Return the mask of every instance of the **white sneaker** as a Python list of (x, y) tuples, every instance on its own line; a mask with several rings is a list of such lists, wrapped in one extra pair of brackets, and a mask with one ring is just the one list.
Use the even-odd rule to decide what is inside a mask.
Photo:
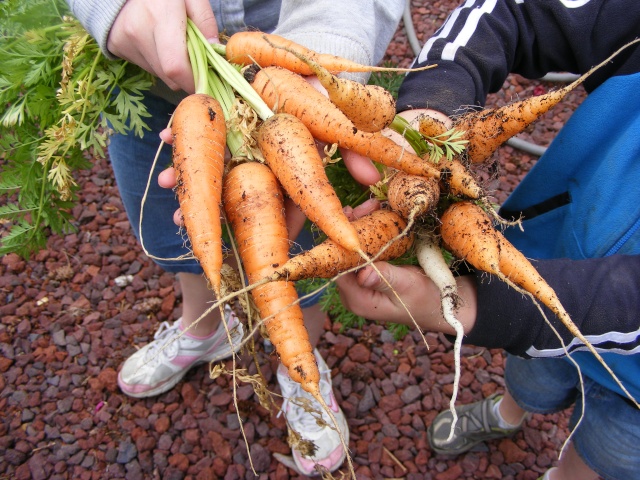
[[(322, 408), (309, 393), (304, 391), (299, 384), (290, 378), (284, 366), (280, 365), (277, 372), (277, 377), (284, 400), (281, 411), (285, 416), (289, 427), (299, 434), (303, 441), (311, 442), (313, 453), (309, 455), (304, 454), (294, 446), (292, 450), (294, 461), (300, 473), (309, 476), (315, 476), (319, 475), (315, 465), (320, 465), (331, 472), (339, 468), (347, 457), (338, 433), (335, 429), (333, 422)], [(338, 405), (333, 392), (330, 370), (316, 349), (314, 352), (320, 373), (320, 390), (323, 398), (335, 417), (340, 431), (343, 435), (347, 446), (349, 441), (349, 430), (344, 414)], [(300, 405), (310, 401), (317, 411), (322, 414), (322, 420), (319, 425), (315, 415), (308, 412)]]
[(225, 306), (225, 319), (231, 334), (233, 346), (229, 345), (227, 334), (222, 321), (214, 334), (207, 338), (194, 338), (188, 333), (182, 334), (182, 319), (179, 319), (171, 325), (167, 322), (163, 322), (155, 334), (154, 340), (139, 350), (125, 361), (118, 375), (118, 385), (125, 395), (137, 398), (156, 396), (171, 389), (181, 380), (191, 367), (200, 364), (227, 358), (240, 348), (243, 335), (243, 327), (229, 306)]

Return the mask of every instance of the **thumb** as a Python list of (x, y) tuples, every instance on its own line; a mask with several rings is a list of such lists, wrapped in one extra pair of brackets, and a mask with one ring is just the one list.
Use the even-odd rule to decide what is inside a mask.
[(401, 269), (386, 262), (378, 262), (364, 268), (358, 272), (357, 279), (358, 283), (361, 287), (382, 292), (393, 290), (398, 291), (401, 286)]
[(210, 4), (208, 0), (186, 0), (185, 4), (187, 15), (193, 22), (207, 40), (211, 43), (220, 43), (217, 22)]

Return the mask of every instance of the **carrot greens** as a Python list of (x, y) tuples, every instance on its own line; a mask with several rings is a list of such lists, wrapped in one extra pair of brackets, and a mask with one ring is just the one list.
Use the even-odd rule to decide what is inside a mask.
[(0, 255), (15, 252), (26, 257), (44, 247), (49, 233), (67, 233), (75, 228), (70, 211), (77, 199), (74, 172), (91, 166), (84, 152), (90, 152), (97, 157), (103, 157), (110, 132), (142, 134), (147, 127), (144, 120), (148, 115), (142, 103), (142, 92), (152, 87), (152, 76), (136, 66), (123, 61), (112, 61), (103, 56), (98, 46), (80, 24), (68, 15), (65, 3), (61, 0), (1, 1), (0, 42), (0, 103), (4, 111), (0, 117), (0, 166), (0, 219), (6, 231), (0, 240)]

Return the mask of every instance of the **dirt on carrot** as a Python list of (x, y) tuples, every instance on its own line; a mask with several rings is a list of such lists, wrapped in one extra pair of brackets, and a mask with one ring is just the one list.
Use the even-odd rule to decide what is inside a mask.
[[(367, 256), (376, 260), (387, 260), (396, 259), (408, 251), (413, 242), (413, 234), (404, 231), (407, 225), (404, 219), (395, 212), (388, 210), (376, 210), (368, 215), (361, 217), (353, 222), (363, 249)], [(303, 279), (316, 278), (331, 278), (347, 270), (365, 264), (364, 258), (359, 254), (345, 249), (332, 240), (329, 239), (311, 249), (293, 257), (280, 267), (275, 269), (272, 278), (284, 278), (295, 281)]]
[(249, 81), (264, 101), (276, 111), (289, 113), (299, 118), (307, 127), (315, 139), (351, 150), (384, 165), (412, 174), (446, 180), (445, 184), (454, 194), (469, 198), (481, 198), (482, 190), (468, 170), (460, 164), (443, 159), (436, 165), (416, 155), (379, 132), (371, 133), (361, 131), (326, 97), (298, 75), (278, 67), (269, 67), (249, 76)]
[(440, 190), (438, 181), (436, 179), (413, 175), (402, 172), (397, 172), (389, 182), (387, 193), (387, 199), (392, 210), (397, 212), (411, 223), (416, 219), (425, 215), (435, 208), (438, 203), (440, 196)]
[(387, 127), (394, 119), (396, 112), (396, 103), (392, 94), (381, 86), (361, 83), (350, 79), (338, 77), (308, 56), (302, 55), (298, 51), (285, 47), (274, 46), (274, 48), (282, 48), (309, 66), (313, 73), (327, 92), (329, 98), (353, 123), (357, 129), (367, 132), (378, 132)]
[[(239, 165), (230, 170), (225, 179), (223, 195), (226, 215), (230, 222), (249, 284), (272, 274), (274, 270), (288, 261), (289, 243), (288, 232), (284, 215), (284, 196), (276, 178), (267, 166), (256, 162), (251, 162)], [(292, 378), (310, 393), (319, 395), (319, 374), (306, 329), (304, 325), (302, 312), (297, 301), (298, 296), (293, 283), (289, 281), (278, 281), (261, 285), (250, 292), (271, 340), (283, 364), (288, 370)]]
[(462, 201), (450, 205), (441, 216), (441, 225), (440, 232), (444, 246), (457, 257), (464, 260), (477, 269), (492, 274), (519, 291), (527, 294), (533, 299), (540, 302), (551, 310), (569, 331), (588, 348), (632, 401), (636, 402), (592, 345), (580, 331), (564, 308), (554, 290), (542, 277), (529, 260), (498, 231), (494, 227), (490, 217), (482, 208), (472, 202)]
[(342, 205), (325, 172), (322, 158), (319, 153), (314, 139), (305, 125), (295, 116), (284, 113), (278, 113), (263, 123), (259, 129), (257, 141), (266, 163), (271, 169), (289, 196), (310, 220), (314, 223), (329, 237), (350, 251), (360, 251), (359, 239), (355, 229), (344, 214)]
[(194, 254), (200, 263), (215, 293), (219, 298), (221, 283), (220, 271), (223, 263), (221, 219), (221, 198), (226, 138), (225, 120), (219, 102), (206, 94), (192, 94), (181, 101), (174, 113), (171, 127), (173, 138), (173, 164), (176, 171), (177, 182), (176, 191), (183, 217), (186, 231)]

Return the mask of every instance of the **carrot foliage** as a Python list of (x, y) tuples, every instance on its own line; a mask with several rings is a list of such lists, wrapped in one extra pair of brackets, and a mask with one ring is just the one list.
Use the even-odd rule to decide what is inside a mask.
[(75, 229), (70, 212), (76, 201), (77, 186), (73, 175), (77, 170), (88, 168), (90, 164), (84, 154), (89, 151), (96, 157), (104, 157), (109, 132), (142, 134), (147, 127), (144, 120), (148, 115), (142, 103), (142, 93), (153, 85), (151, 76), (138, 67), (123, 61), (112, 61), (103, 56), (95, 42), (76, 20), (69, 16), (64, 0), (12, 0), (0, 3), (0, 65), (0, 151), (0, 220), (8, 231), (0, 240), (0, 255), (15, 252), (26, 257), (44, 247), (48, 233), (63, 234)]

